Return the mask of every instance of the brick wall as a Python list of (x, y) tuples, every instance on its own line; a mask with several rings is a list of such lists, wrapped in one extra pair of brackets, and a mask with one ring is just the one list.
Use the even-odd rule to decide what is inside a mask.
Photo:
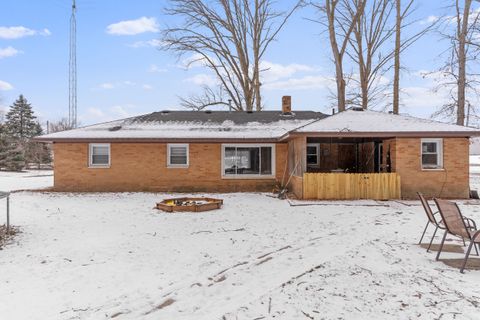
[(444, 170), (422, 170), (421, 165), (421, 138), (398, 138), (394, 141), (389, 141), (391, 146), (392, 164), (392, 171), (399, 173), (401, 178), (402, 193), (402, 197), (408, 199), (412, 199), (416, 198), (416, 192), (423, 192), (427, 197), (460, 198), (468, 198), (469, 194), (469, 138), (443, 138)]
[(189, 168), (167, 168), (167, 144), (161, 143), (111, 143), (111, 168), (88, 168), (88, 143), (54, 143), (54, 189), (60, 191), (161, 191), (184, 192), (205, 191), (218, 192), (241, 191), (271, 191), (277, 180), (281, 180), (284, 173), (287, 153), (287, 144), (276, 144), (275, 152), (276, 158), (276, 179), (221, 179), (221, 144), (207, 144), (193, 143), (189, 145)]

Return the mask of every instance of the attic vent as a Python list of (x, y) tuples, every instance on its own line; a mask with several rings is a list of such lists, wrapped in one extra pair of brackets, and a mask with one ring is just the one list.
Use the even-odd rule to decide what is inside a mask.
[(118, 131), (122, 129), (122, 126), (115, 126), (108, 129), (110, 131)]
[(351, 110), (354, 111), (363, 111), (365, 110), (361, 107), (352, 107)]
[(213, 112), (210, 110), (206, 110), (205, 112), (206, 114), (210, 114)]

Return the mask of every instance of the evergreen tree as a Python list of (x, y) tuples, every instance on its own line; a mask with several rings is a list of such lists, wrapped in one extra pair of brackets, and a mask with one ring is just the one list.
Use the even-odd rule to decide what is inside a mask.
[(39, 126), (34, 115), (33, 109), (24, 96), (20, 95), (18, 99), (14, 102), (6, 116), (5, 129), (8, 136), (21, 139), (27, 139), (35, 136), (39, 134)]
[(22, 170), (27, 164), (36, 163), (39, 167), (43, 163), (47, 163), (51, 162), (50, 150), (47, 145), (32, 140), (30, 138), (43, 134), (43, 131), (35, 116), (31, 105), (23, 95), (20, 95), (10, 108), (9, 112), (5, 116), (6, 120), (1, 129), (0, 136), (0, 168), (17, 171)]
[[(4, 169), (14, 171), (19, 171), (23, 169), (25, 165), (24, 151), (19, 139), (9, 138), (4, 131), (0, 133), (0, 169)], [(0, 130), (4, 130), (1, 127)]]
[(0, 170), (5, 167), (6, 152), (8, 144), (7, 146), (7, 144), (4, 126), (4, 124), (0, 122)]

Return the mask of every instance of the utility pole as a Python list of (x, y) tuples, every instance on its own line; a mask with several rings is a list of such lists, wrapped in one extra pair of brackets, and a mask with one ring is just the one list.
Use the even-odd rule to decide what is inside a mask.
[(70, 35), (69, 70), (69, 124), (71, 128), (77, 128), (77, 72), (76, 49), (76, 1), (72, 0), (72, 11), (70, 21)]

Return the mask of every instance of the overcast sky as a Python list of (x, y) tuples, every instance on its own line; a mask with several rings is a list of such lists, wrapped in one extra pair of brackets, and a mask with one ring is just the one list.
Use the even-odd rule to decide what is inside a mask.
[[(198, 91), (201, 85), (214, 83), (214, 79), (209, 72), (201, 67), (185, 68), (184, 61), (179, 61), (169, 53), (157, 49), (159, 32), (166, 23), (176, 23), (161, 12), (167, 1), (155, 0), (120, 1), (116, 0), (77, 0), (78, 92), (78, 111), (80, 123), (86, 124), (166, 109), (178, 109), (179, 97)], [(46, 0), (40, 1), (24, 0), (0, 1), (0, 107), (7, 108), (21, 93), (27, 97), (42, 121), (52, 121), (68, 115), (68, 53), (70, 0)], [(270, 48), (263, 64), (269, 68), (264, 79), (264, 100), (267, 110), (280, 109), (281, 95), (293, 95), (293, 109), (322, 111), (330, 113), (332, 104), (329, 94), (333, 72), (328, 41), (319, 26), (307, 20), (316, 17), (316, 13), (309, 7), (298, 12), (289, 22), (274, 44)], [(434, 81), (430, 78), (424, 79), (422, 72), (435, 70), (443, 60), (438, 55), (446, 48), (437, 35), (430, 34), (408, 50), (403, 57), (406, 70), (402, 76), (402, 112), (426, 118), (445, 101), (442, 93), (433, 93)], [(440, 15), (448, 14), (445, 8), (449, 1), (421, 0), (414, 18), (418, 21), (411, 26), (410, 32), (423, 28), (425, 23)], [(286, 6), (292, 1), (281, 1)]]

